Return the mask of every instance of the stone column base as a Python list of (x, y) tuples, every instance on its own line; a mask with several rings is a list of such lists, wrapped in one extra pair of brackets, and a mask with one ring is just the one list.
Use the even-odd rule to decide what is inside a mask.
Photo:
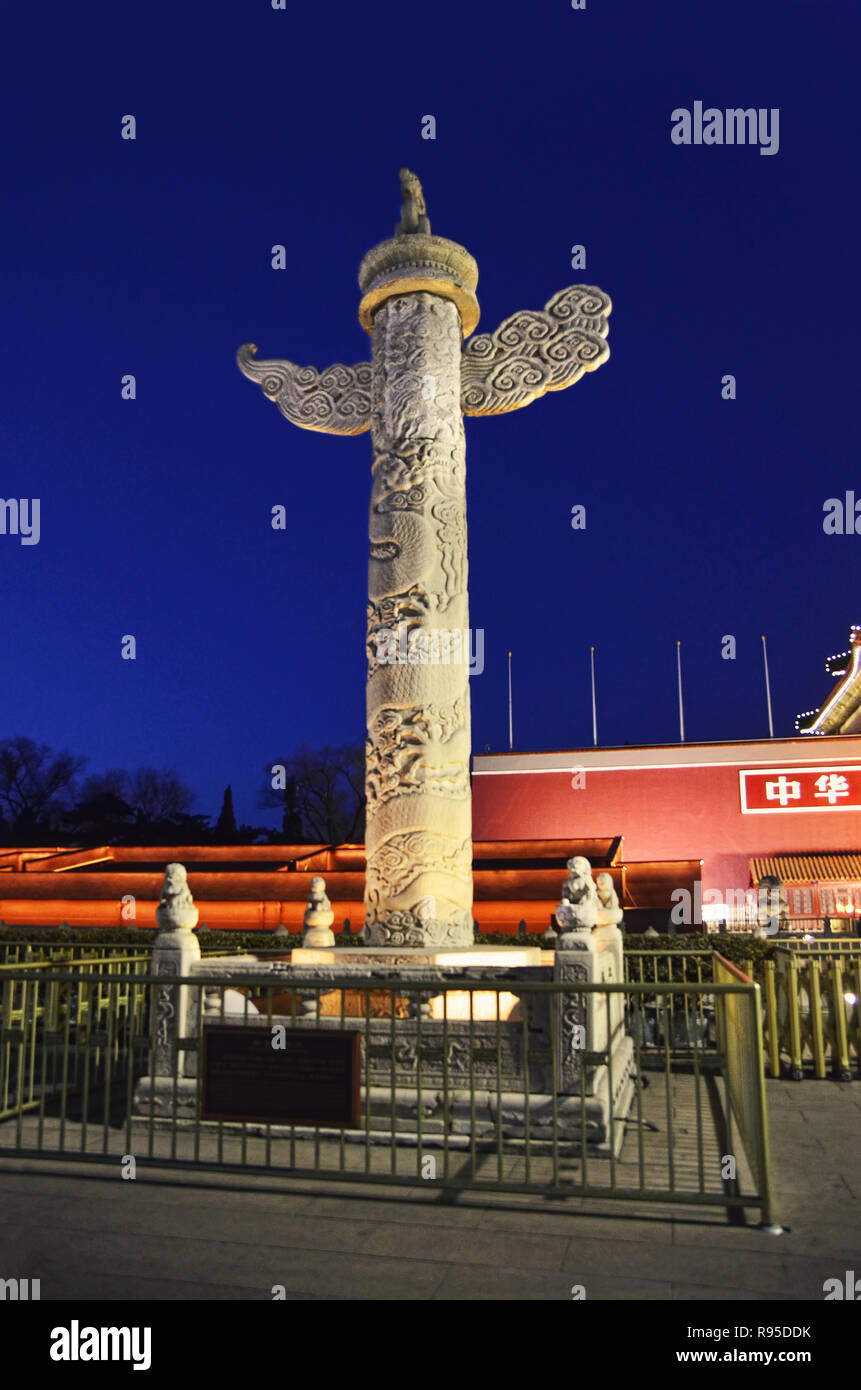
[[(584, 1134), (587, 1153), (597, 1156), (620, 1155), (625, 1133), (625, 1122), (634, 1092), (633, 1042), (627, 1036), (612, 1054), (613, 1097), (611, 1102), (609, 1067), (598, 1067), (592, 1076), (590, 1092), (584, 1100), (574, 1095), (556, 1096), (556, 1141), (568, 1156), (582, 1154)], [(422, 1141), (432, 1147), (440, 1145), (445, 1135), (463, 1138), (491, 1151), (496, 1145), (499, 1124), (504, 1141), (526, 1141), (527, 1099), (522, 1092), (512, 1092), (450, 1090), (447, 1126), (443, 1091), (423, 1087), (421, 1095)], [(138, 1128), (152, 1121), (158, 1130), (192, 1130), (197, 1123), (198, 1095), (196, 1078), (178, 1077), (175, 1091), (173, 1078), (144, 1076), (137, 1083), (133, 1105), (133, 1122)], [(393, 1131), (399, 1145), (418, 1144), (419, 1094), (414, 1088), (397, 1088), (394, 1094), (394, 1117), (391, 1089), (381, 1086), (370, 1087), (371, 1142), (390, 1143)], [(528, 1096), (529, 1136), (537, 1154), (553, 1152), (553, 1095), (536, 1093)], [(268, 1130), (273, 1141), (315, 1137), (316, 1128), (273, 1123)], [(366, 1130), (343, 1130), (347, 1142), (365, 1142)], [(265, 1135), (266, 1125), (250, 1121), (245, 1125), (248, 1135)], [(242, 1133), (240, 1124), (224, 1121), (221, 1126), (225, 1135)], [(217, 1131), (218, 1121), (200, 1121), (201, 1133)], [(342, 1130), (320, 1127), (320, 1137), (340, 1137)], [(362, 1086), (361, 1095), (363, 1113), (368, 1092)]]

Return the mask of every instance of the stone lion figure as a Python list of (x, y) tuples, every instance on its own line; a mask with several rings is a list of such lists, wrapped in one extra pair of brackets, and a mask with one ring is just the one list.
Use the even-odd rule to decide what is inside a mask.
[(334, 919), (334, 912), (325, 890), (325, 881), (322, 876), (316, 875), (312, 877), (305, 912), (303, 918), (303, 946), (314, 947), (332, 946), (336, 943), (331, 928)]
[(568, 876), (562, 888), (562, 897), (555, 914), (556, 921), (563, 933), (591, 930), (598, 922), (599, 897), (591, 873), (590, 861), (582, 856), (575, 856), (567, 861)]
[(199, 913), (194, 903), (191, 891), (188, 885), (186, 867), (180, 863), (169, 863), (166, 867), (161, 896), (155, 915), (158, 927), (163, 930), (191, 929), (196, 926), (199, 919)]
[(621, 926), (623, 918), (623, 912), (619, 905), (618, 895), (615, 888), (612, 875), (606, 872), (601, 872), (596, 879), (596, 889), (599, 902), (597, 922), (598, 926)]
[(402, 206), (401, 210), (402, 214), (400, 222), (396, 225), (396, 236), (416, 234), (430, 235), (430, 225), (421, 183), (416, 175), (406, 168), (401, 168), (399, 172)]

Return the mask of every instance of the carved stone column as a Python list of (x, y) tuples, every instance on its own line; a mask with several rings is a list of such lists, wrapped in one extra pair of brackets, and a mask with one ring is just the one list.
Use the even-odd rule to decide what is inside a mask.
[(379, 946), (427, 948), (472, 946), (469, 677), (471, 642), (467, 600), (464, 415), (494, 415), (522, 408), (549, 391), (563, 390), (606, 361), (609, 298), (594, 286), (571, 286), (555, 294), (541, 311), (518, 311), (491, 333), (478, 335), (461, 348), (478, 324), (477, 264), (460, 244), (432, 234), (421, 185), (415, 174), (400, 170), (402, 213), (395, 235), (372, 248), (361, 262), (359, 320), (373, 340), (372, 364), (335, 365), (322, 371), (283, 359), (258, 360), (254, 343), (243, 344), (237, 355), (239, 367), (296, 426), (346, 436), (372, 429), (373, 449), (367, 643), (366, 846), (367, 858), (364, 941)]
[[(460, 400), (463, 323), (457, 298), (459, 271), (474, 265), (464, 249), (439, 237), (412, 235), (397, 238), (371, 251), (362, 266), (363, 310), (383, 285), (372, 321), (372, 403), (373, 479), (371, 492), (368, 627), (365, 937), (371, 944), (420, 947), (469, 947), (473, 942), (469, 676), (470, 640), (467, 586), (465, 443)], [(412, 287), (432, 283), (434, 292)]]
[(172, 1076), (183, 1069), (178, 1047), (180, 1038), (185, 1037), (192, 994), (188, 986), (168, 983), (169, 979), (191, 975), (192, 966), (200, 960), (200, 944), (193, 930), (200, 918), (187, 883), (184, 865), (173, 863), (167, 865), (161, 898), (155, 914), (158, 930), (153, 946), (151, 969), (154, 975), (165, 978), (165, 982), (155, 987), (155, 1025), (156, 1029), (155, 1076)]

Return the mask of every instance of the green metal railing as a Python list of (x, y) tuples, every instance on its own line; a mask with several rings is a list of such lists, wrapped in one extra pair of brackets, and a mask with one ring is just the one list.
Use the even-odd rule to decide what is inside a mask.
[(640, 949), (626, 945), (624, 951), (625, 978), (632, 983), (661, 982), (696, 983), (711, 982), (713, 951), (697, 949)]
[[(0, 935), (0, 967), (8, 965), (33, 965), (45, 962), (58, 961), (73, 963), (87, 959), (100, 958), (111, 955), (117, 955), (124, 958), (129, 955), (130, 949), (128, 945), (117, 946), (111, 943), (95, 941), (80, 943), (4, 941)], [(134, 949), (133, 954), (137, 955), (138, 951)]]
[[(745, 966), (748, 977), (761, 988), (762, 998), (765, 1060), (770, 1077), (786, 1075), (797, 1081), (809, 1076), (820, 1079), (833, 1075), (846, 1082), (861, 1074), (861, 940), (849, 938), (812, 942), (780, 940), (775, 940), (773, 959), (752, 958)], [(633, 948), (625, 950), (626, 979), (633, 980), (705, 980), (711, 969), (711, 952), (676, 949), (640, 950)], [(684, 1037), (694, 1044), (703, 1032), (703, 1020), (688, 1016), (675, 1024), (677, 1045)], [(654, 1008), (646, 1013), (650, 1028), (644, 1043), (647, 1050), (661, 1047)], [(712, 1031), (707, 1028), (700, 1044), (708, 1049)]]
[[(132, 1155), (148, 1162), (186, 1163), (205, 1168), (257, 1168), (292, 1177), (719, 1207), (757, 1208), (765, 1224), (774, 1223), (764, 1103), (754, 1111), (746, 1098), (763, 1065), (757, 986), (745, 978), (605, 984), (460, 978), (434, 982), (346, 975), (298, 986), (264, 972), (178, 979), (141, 972), (139, 960), (123, 974), (85, 961), (74, 969), (5, 967), (0, 1020), (0, 1153), (107, 1159)], [(359, 1124), (344, 1126), (287, 1119), (202, 1119), (204, 1045), (217, 1023), (231, 1027), (312, 1029), (316, 1033), (358, 1031), (361, 1043)], [(579, 1056), (590, 1086), (562, 1091), (562, 1017), (569, 1006), (603, 1024)], [(681, 1046), (671, 1020), (715, 1017), (727, 1018), (723, 1046)], [(190, 1021), (163, 1073), (165, 990), (175, 1006), (183, 991)], [(727, 1183), (721, 1172), (734, 1124), (744, 1143), (737, 1180)], [(645, 1044), (647, 1009), (662, 1020), (656, 1049)], [(519, 1002), (511, 1014), (500, 997), (513, 989)]]
[(817, 1079), (823, 1079), (830, 1073), (847, 1082), (861, 1074), (861, 1023), (859, 1019), (859, 1001), (861, 997), (861, 949), (844, 948), (842, 953), (789, 950), (778, 950), (774, 960), (763, 962), (766, 1050), (771, 1076), (780, 1076), (784, 1059), (792, 1080), (803, 1080), (810, 1068)]
[[(38, 1018), (46, 1008), (52, 1019), (56, 1017), (60, 999), (76, 998), (76, 1022), (80, 1022), (91, 1007), (89, 996), (85, 1002), (81, 989), (59, 990), (59, 982), (74, 965), (72, 979), (77, 982), (92, 979), (95, 983), (95, 997), (91, 1005), (96, 1013), (107, 1007), (109, 1000), (126, 1010), (137, 997), (132, 985), (126, 984), (119, 990), (113, 990), (113, 981), (146, 973), (151, 961), (150, 952), (127, 952), (123, 954), (95, 955), (79, 958), (73, 963), (64, 959), (31, 961), (0, 965), (0, 1020), (20, 1022), (26, 1014), (28, 997), (39, 1000), (35, 1005)], [(47, 986), (41, 990), (35, 986), (37, 982)]]
[(63, 1093), (77, 1081), (80, 1047), (72, 1047), (72, 1040), (85, 1040), (94, 1047), (94, 1056), (99, 1060), (102, 1044), (110, 1040), (118, 1057), (119, 1026), (126, 1021), (139, 1028), (144, 1025), (147, 997), (136, 982), (150, 968), (149, 952), (79, 959), (70, 973), (67, 962), (52, 960), (0, 966), (0, 1119), (42, 1106), (49, 1094)]
[(659, 1066), (666, 1047), (677, 1061), (692, 1056), (694, 1052), (717, 1059), (714, 999), (709, 987), (713, 979), (713, 952), (708, 950), (650, 950), (625, 947), (624, 958), (625, 979), (632, 984), (696, 984), (700, 989), (694, 994), (680, 993), (668, 1004), (662, 996), (647, 992), (640, 997), (641, 1016), (638, 1021), (630, 1020), (631, 1029), (636, 1031), (643, 1051), (644, 1065), (651, 1066), (651, 1058), (657, 1057)]
[(850, 955), (861, 954), (861, 938), (855, 937), (817, 938), (809, 942), (802, 937), (793, 937), (779, 936), (774, 943), (781, 948), (793, 950), (803, 955), (825, 956), (836, 955)]
[[(142, 941), (140, 946), (131, 947), (126, 943), (95, 940), (77, 943), (4, 941), (0, 934), (0, 967), (7, 965), (30, 965), (53, 961), (74, 964), (81, 961), (105, 957), (121, 959), (142, 954), (150, 956), (156, 934), (154, 930), (146, 933), (141, 930)], [(248, 948), (233, 946), (208, 947), (201, 937), (201, 957), (216, 956), (244, 953)], [(272, 947), (268, 940), (270, 933), (260, 933), (267, 941), (261, 941), (261, 953), (269, 954), (280, 948)]]
[[(728, 1152), (732, 1153), (734, 1146), (732, 1126), (735, 1120), (758, 1189), (764, 1193), (764, 1222), (771, 1225), (774, 1218), (764, 1070), (764, 1048), (760, 987), (731, 963), (715, 952), (714, 967), (718, 1044), (723, 1060), (729, 1103), (726, 1110), (728, 1123)], [(745, 988), (735, 991), (717, 988), (738, 982)]]

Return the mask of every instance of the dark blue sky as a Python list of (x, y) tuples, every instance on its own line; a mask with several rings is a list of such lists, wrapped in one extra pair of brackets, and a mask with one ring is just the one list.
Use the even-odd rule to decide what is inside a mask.
[[(91, 768), (172, 764), (199, 793), (197, 809), (214, 815), (230, 781), (241, 818), (254, 821), (263, 765), (295, 747), (362, 737), (370, 439), (320, 436), (291, 427), (233, 363), (240, 342), (317, 367), (367, 358), (370, 342), (357, 323), (357, 266), (366, 249), (394, 233), (401, 164), (423, 178), (433, 231), (463, 243), (478, 260), (482, 330), (580, 280), (611, 294), (610, 362), (575, 386), (509, 416), (467, 421), (471, 621), (485, 630), (486, 670), (472, 682), (474, 750), (507, 747), (506, 651), (514, 650), (515, 746), (527, 750), (590, 743), (589, 643), (597, 644), (601, 743), (675, 740), (675, 639), (683, 640), (687, 738), (728, 739), (767, 734), (759, 633), (768, 633), (776, 734), (791, 734), (795, 712), (819, 703), (831, 683), (822, 666), (861, 615), (857, 586), (861, 536), (824, 536), (823, 501), (861, 487), (857, 427), (859, 10), (854, 0), (592, 0), (578, 13), (568, 3), (298, 4), (274, 12), (268, 1), (17, 6), (3, 18), (2, 369), (0, 373), (0, 496), (41, 499), (40, 544), (0, 535), (2, 737), (20, 733), (91, 756)], [(671, 144), (670, 112), (694, 104), (780, 108), (780, 150)], [(270, 530), (270, 508), (287, 505), (287, 533)], [(288, 270), (270, 269), (272, 244), (287, 246)], [(587, 531), (571, 531), (573, 504), (587, 505)], [(120, 660), (124, 633), (137, 636), (137, 661)], [(572, 244), (586, 245), (587, 270), (570, 269)], [(137, 400), (121, 401), (120, 378), (136, 375)], [(721, 400), (723, 374), (736, 374), (738, 399)], [(137, 141), (119, 138), (124, 114), (137, 117)], [(721, 660), (722, 635), (737, 637), (737, 660)], [(437, 140), (421, 140), (423, 115), (436, 116)]]

